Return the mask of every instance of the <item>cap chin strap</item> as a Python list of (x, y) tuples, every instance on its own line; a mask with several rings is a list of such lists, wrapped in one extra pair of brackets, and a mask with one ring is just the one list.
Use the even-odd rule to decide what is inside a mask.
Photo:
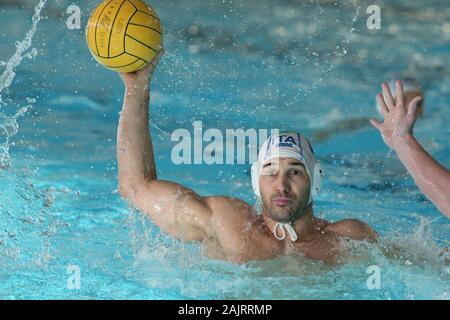
[[(286, 234), (285, 229), (287, 230), (290, 236), (292, 241), (296, 241), (298, 238), (298, 237), (294, 229), (291, 225), (290, 223), (277, 223), (274, 227), (274, 228), (273, 232), (275, 237), (279, 240), (283, 240), (286, 238)], [(278, 229), (281, 229), (281, 236), (278, 235)]]

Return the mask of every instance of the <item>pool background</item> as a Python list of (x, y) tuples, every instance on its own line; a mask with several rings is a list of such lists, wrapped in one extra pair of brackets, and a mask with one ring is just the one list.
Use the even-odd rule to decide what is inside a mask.
[[(439, 255), (441, 248), (448, 247), (449, 223), (419, 191), (396, 157), (383, 143), (377, 131), (368, 124), (356, 130), (340, 132), (319, 140), (320, 133), (343, 119), (358, 119), (376, 116), (373, 104), (380, 82), (401, 75), (414, 75), (425, 90), (425, 117), (416, 123), (415, 134), (429, 152), (440, 162), (449, 167), (449, 140), (450, 68), (448, 64), (450, 49), (450, 7), (446, 1), (392, 1), (382, 4), (382, 29), (374, 31), (366, 28), (366, 9), (370, 2), (276, 1), (219, 2), (201, 1), (151, 1), (163, 23), (165, 52), (152, 81), (151, 115), (155, 154), (159, 176), (191, 187), (201, 195), (228, 195), (255, 202), (250, 183), (249, 165), (196, 165), (176, 166), (170, 160), (170, 135), (177, 127), (192, 130), (193, 120), (202, 120), (203, 129), (272, 128), (296, 129), (310, 137), (326, 174), (322, 192), (315, 204), (315, 214), (333, 221), (354, 217), (372, 225), (383, 236), (383, 246), (403, 247), (401, 256), (388, 260), (376, 247), (364, 246), (358, 250), (361, 259), (335, 269), (297, 258), (283, 257), (272, 261), (235, 265), (203, 258), (197, 245), (179, 243), (161, 233), (149, 220), (130, 210), (117, 193), (117, 170), (115, 144), (118, 118), (123, 96), (123, 86), (118, 76), (96, 64), (85, 46), (83, 30), (70, 30), (65, 27), (67, 1), (48, 1), (33, 39), (34, 58), (23, 60), (10, 87), (2, 92), (1, 114), (12, 116), (23, 106), (31, 106), (26, 114), (17, 118), (18, 132), (10, 138), (11, 169), (0, 170), (0, 266), (0, 298), (127, 299), (223, 298), (312, 299), (448, 299), (449, 270)], [(0, 59), (6, 62), (16, 51), (15, 42), (22, 39), (31, 26), (32, 9), (39, 1), (28, 1), (22, 6), (1, 6)], [(366, 268), (377, 264), (383, 273), (381, 290), (368, 290)], [(71, 291), (67, 286), (69, 264), (79, 266), (81, 271), (81, 289)], [(80, 1), (83, 28), (96, 2)]]

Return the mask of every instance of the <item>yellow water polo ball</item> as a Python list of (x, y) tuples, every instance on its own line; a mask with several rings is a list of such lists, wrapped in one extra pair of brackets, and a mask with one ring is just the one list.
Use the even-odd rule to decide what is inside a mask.
[(162, 46), (162, 30), (159, 18), (154, 10), (150, 6), (139, 0), (105, 0), (95, 8), (90, 17), (86, 29), (86, 38), (89, 49), (94, 57), (100, 64), (113, 71), (120, 72), (131, 72), (136, 71), (146, 66), (156, 55), (158, 51)]

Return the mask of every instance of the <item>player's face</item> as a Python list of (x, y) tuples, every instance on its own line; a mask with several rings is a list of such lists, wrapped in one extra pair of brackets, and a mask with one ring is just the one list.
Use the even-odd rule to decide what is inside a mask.
[(295, 221), (299, 216), (305, 212), (307, 207), (310, 193), (310, 178), (304, 166), (300, 161), (290, 158), (279, 158), (265, 164), (262, 169), (260, 180), (260, 188), (262, 203), (264, 211), (271, 219), (281, 222), (286, 222)]

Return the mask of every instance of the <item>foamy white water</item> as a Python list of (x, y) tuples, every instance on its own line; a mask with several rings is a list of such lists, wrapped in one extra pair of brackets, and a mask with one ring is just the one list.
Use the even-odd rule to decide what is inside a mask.
[(0, 108), (2, 103), (2, 98), (1, 94), (4, 90), (10, 86), (16, 74), (15, 70), (20, 64), (24, 57), (33, 57), (37, 54), (37, 50), (33, 50), (27, 53), (26, 51), (31, 47), (33, 37), (37, 29), (37, 25), (41, 19), (41, 12), (45, 5), (48, 0), (40, 0), (34, 9), (35, 13), (32, 17), (32, 25), (30, 29), (27, 33), (25, 37), (22, 41), (16, 43), (16, 51), (14, 54), (6, 64), (6, 68), (0, 77)]
[[(32, 44), (33, 37), (37, 29), (37, 25), (41, 19), (41, 13), (47, 1), (48, 0), (40, 0), (34, 9), (34, 14), (32, 17), (32, 25), (25, 37), (22, 41), (16, 43), (16, 51), (14, 54), (6, 64), (6, 68), (0, 77), (0, 107), (5, 104), (2, 100), (2, 92), (11, 85), (12, 82), (16, 75), (15, 70), (24, 58), (34, 58), (37, 54), (37, 50), (33, 48), (32, 50), (28, 51)], [(28, 105), (19, 109), (14, 116), (8, 116), (0, 112), (0, 137), (3, 141), (0, 140), (0, 168), (10, 167), (11, 163), (9, 153), (9, 149), (10, 145), (9, 138), (17, 133), (19, 128), (17, 121), (17, 117), (23, 115), (32, 105)]]

